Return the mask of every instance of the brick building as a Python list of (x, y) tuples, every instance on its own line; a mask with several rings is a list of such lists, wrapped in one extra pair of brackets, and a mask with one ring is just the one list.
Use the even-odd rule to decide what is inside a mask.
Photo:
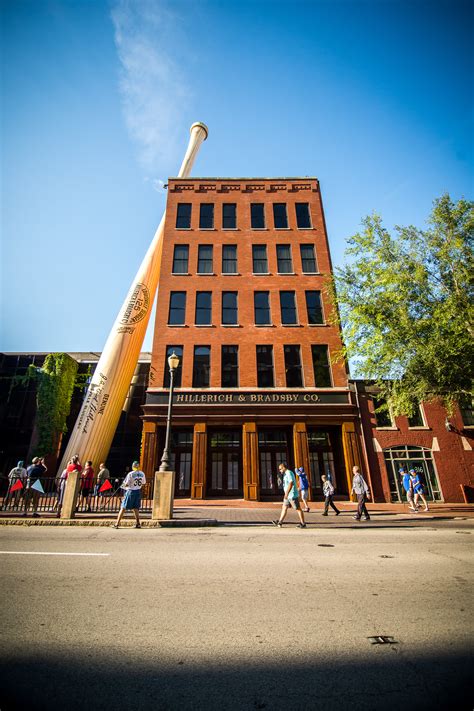
[(182, 362), (176, 374), (172, 434), (173, 467), (176, 471), (176, 495), (198, 498), (226, 496), (257, 500), (281, 495), (277, 463), (285, 460), (292, 466), (304, 466), (310, 477), (313, 497), (321, 496), (321, 474), (331, 470), (339, 494), (347, 497), (353, 463), (363, 464), (358, 412), (344, 363), (331, 365), (330, 355), (341, 346), (339, 329), (327, 322), (330, 308), (325, 292), (325, 281), (332, 269), (319, 184), (314, 178), (250, 179), (170, 179), (149, 386), (144, 407), (142, 462), (148, 477), (158, 468), (163, 447), (169, 382), (167, 358), (174, 350)]

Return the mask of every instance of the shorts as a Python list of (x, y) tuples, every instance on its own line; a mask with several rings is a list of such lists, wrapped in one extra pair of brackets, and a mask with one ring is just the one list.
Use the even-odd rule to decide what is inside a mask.
[(141, 494), (139, 489), (135, 490), (127, 490), (123, 499), (121, 506), (122, 509), (130, 510), (135, 509), (139, 509), (141, 502)]
[(296, 510), (300, 509), (299, 500), (297, 499), (292, 498), (290, 499), (284, 498), (283, 502), (283, 506), (287, 508), (291, 507)]
[(406, 492), (406, 494), (408, 502), (412, 502), (414, 498), (414, 495), (412, 490), (410, 490)]
[(81, 493), (83, 497), (87, 497), (92, 493), (92, 489), (87, 488), (83, 488), (81, 491)]
[(308, 498), (308, 489), (302, 489), (301, 491), (300, 489), (301, 499), (305, 502), (307, 502)]

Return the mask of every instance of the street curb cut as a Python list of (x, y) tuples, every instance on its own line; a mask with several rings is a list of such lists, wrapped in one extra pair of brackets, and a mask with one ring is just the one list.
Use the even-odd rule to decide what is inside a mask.
[[(25, 526), (29, 527), (33, 526), (78, 527), (113, 527), (114, 521), (108, 520), (97, 521), (91, 520), (77, 520), (73, 519), (69, 520), (55, 519), (0, 519), (0, 526)], [(181, 528), (218, 526), (217, 519), (191, 519), (187, 520), (175, 519), (170, 520), (154, 521), (145, 520), (141, 522), (141, 528)], [(131, 521), (121, 522), (120, 529), (134, 528), (135, 524)]]

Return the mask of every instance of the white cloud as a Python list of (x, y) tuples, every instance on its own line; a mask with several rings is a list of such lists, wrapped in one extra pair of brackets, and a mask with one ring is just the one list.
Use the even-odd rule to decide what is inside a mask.
[(179, 19), (162, 0), (118, 0), (113, 7), (111, 15), (115, 30), (115, 41), (121, 65), (120, 78), (120, 87), (126, 124), (132, 138), (137, 146), (140, 163), (148, 171), (160, 174), (167, 174), (177, 160), (177, 145), (185, 130), (182, 119), (185, 107), (189, 101), (190, 93), (185, 79), (172, 55), (177, 56), (178, 52), (173, 52), (173, 48), (182, 47), (182, 40), (179, 36)]

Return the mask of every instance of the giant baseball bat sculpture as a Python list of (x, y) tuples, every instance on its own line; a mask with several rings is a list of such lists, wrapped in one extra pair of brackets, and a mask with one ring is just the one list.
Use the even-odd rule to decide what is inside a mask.
[[(165, 212), (149, 248), (116, 319), (94, 373), (79, 414), (69, 440), (59, 471), (63, 470), (72, 456), (77, 453), (83, 459), (92, 460), (95, 466), (106, 460), (139, 357), (157, 288), (160, 273), (164, 226), (166, 216)], [(178, 175), (183, 178), (189, 176), (195, 158), (202, 142), (207, 138), (208, 130), (205, 124), (198, 122), (191, 126), (189, 144)]]

